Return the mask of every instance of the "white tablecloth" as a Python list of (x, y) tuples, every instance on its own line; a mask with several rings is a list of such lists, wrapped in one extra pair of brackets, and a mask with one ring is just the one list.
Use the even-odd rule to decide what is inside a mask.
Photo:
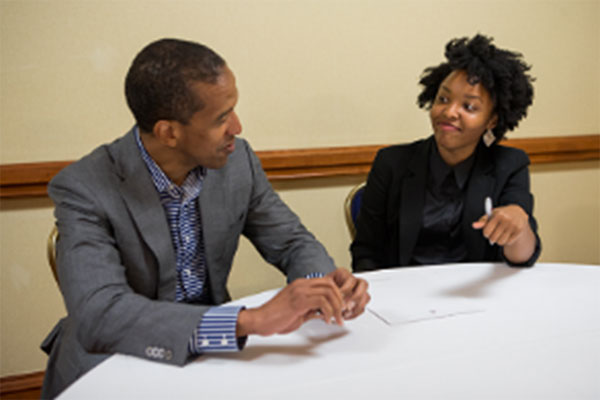
[[(539, 264), (529, 269), (517, 269), (498, 264), (460, 264), (452, 265), (391, 269), (362, 274), (369, 282), (372, 301), (362, 316), (339, 327), (312, 320), (292, 334), (249, 338), (246, 348), (240, 353), (203, 356), (183, 367), (171, 366), (124, 355), (114, 355), (77, 381), (61, 395), (61, 399), (201, 398), (284, 399), (433, 399), (600, 399), (600, 267), (563, 264)], [(251, 306), (261, 304), (276, 292), (269, 291), (235, 302)]]

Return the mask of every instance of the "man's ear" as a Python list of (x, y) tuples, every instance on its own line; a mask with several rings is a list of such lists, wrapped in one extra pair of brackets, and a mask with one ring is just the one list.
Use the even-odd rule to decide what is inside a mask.
[(177, 128), (172, 121), (166, 120), (160, 120), (155, 123), (153, 129), (153, 133), (156, 138), (162, 144), (168, 147), (172, 148), (176, 146), (177, 142), (178, 135)]

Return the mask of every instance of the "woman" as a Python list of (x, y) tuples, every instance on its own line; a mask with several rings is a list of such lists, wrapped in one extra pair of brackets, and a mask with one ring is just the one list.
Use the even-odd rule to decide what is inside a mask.
[(507, 130), (513, 130), (525, 115), (533, 97), (532, 79), (527, 73), (530, 67), (523, 62), (520, 54), (496, 48), (489, 37), (477, 35), (471, 39), (465, 38), (452, 40), (446, 46), (446, 62), (426, 69), (420, 81), (424, 88), (418, 98), (418, 106), (428, 108), (434, 134), (428, 138), (410, 144), (393, 146), (379, 151), (369, 174), (357, 223), (357, 235), (351, 247), (354, 272), (398, 266), (463, 262), (504, 261), (511, 265), (531, 266), (540, 255), (540, 242), (533, 213), (533, 198), (529, 186), (528, 157), (523, 151), (498, 145)]

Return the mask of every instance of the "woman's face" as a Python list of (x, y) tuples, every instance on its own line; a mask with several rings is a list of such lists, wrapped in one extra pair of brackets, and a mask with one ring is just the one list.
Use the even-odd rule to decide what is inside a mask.
[(474, 151), (483, 133), (488, 129), (493, 129), (496, 124), (497, 118), (493, 111), (493, 102), (488, 92), (480, 83), (474, 84), (469, 83), (466, 71), (462, 70), (454, 70), (444, 80), (439, 87), (438, 92), (430, 110), (430, 117), (437, 146), (441, 156), (448, 165), (456, 165), (470, 156)]

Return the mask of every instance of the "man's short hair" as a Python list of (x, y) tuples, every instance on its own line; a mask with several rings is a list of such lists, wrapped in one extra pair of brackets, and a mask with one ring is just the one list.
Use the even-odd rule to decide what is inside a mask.
[(204, 105), (191, 90), (191, 83), (199, 81), (209, 83), (215, 83), (225, 66), (225, 61), (215, 52), (202, 44), (176, 39), (162, 39), (151, 43), (139, 52), (133, 61), (125, 79), (125, 92), (127, 102), (141, 130), (147, 132), (152, 132), (154, 126), (158, 120), (175, 120), (186, 125), (194, 113), (202, 109)]

